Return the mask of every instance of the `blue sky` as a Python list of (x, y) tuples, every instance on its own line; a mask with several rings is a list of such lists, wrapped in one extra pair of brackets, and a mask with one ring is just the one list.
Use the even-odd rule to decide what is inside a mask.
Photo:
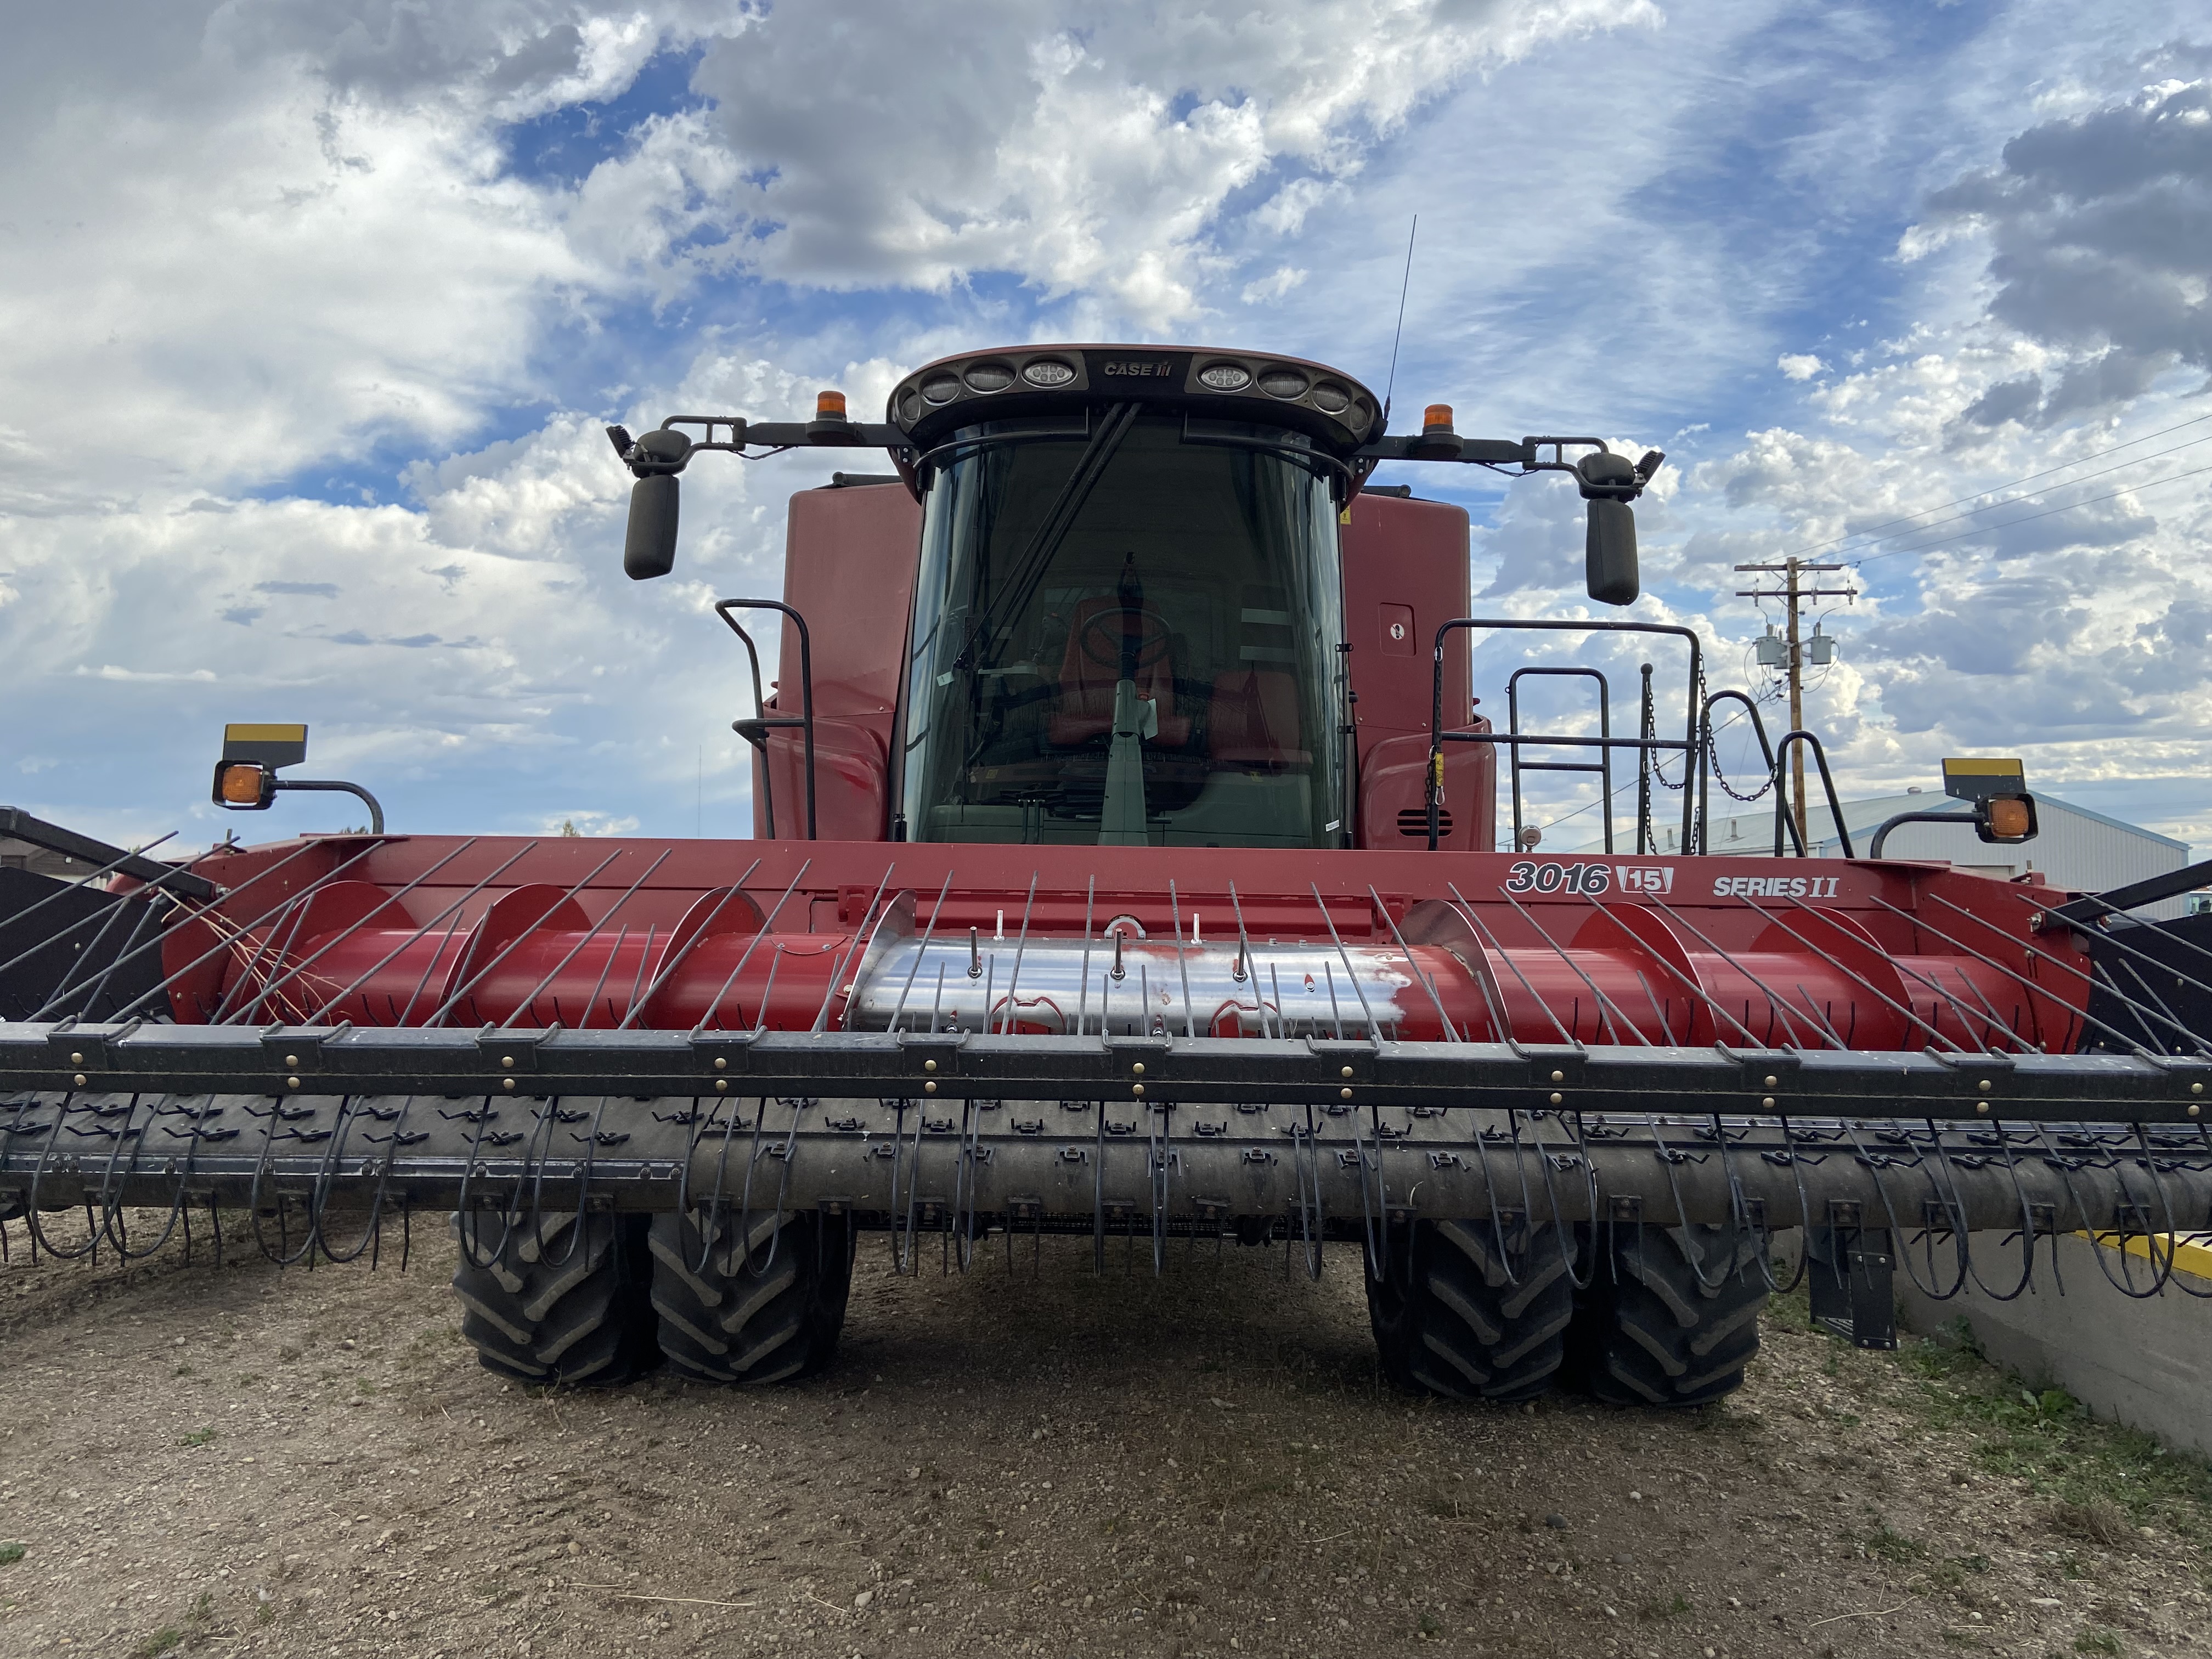
[[(915, 363), (990, 341), (1115, 337), (1268, 346), (1384, 380), (1409, 223), (1421, 220), (1395, 384), (1399, 415), (1449, 400), (1466, 432), (1595, 431), (1671, 456), (1642, 513), (1648, 620), (1691, 623), (1714, 639), (1714, 683), (1761, 686), (1747, 650), (1763, 620), (1729, 567), (1829, 544), (1864, 597), (1828, 618), (1842, 647), (1809, 706), (1855, 795), (1931, 783), (1942, 753), (2019, 752), (2049, 791), (2198, 842), (2212, 841), (2207, 736), (2212, 483), (2212, 326), (2202, 275), (2212, 264), (2212, 32), (2185, 5), (1632, 3), (1320, 0), (1240, 9), (986, 3), (952, 12), (715, 4), (170, 3), (78, 6), (27, 21), (0, 76), (0, 312), (17, 347), (0, 366), (0, 798), (114, 837), (221, 833), (204, 781), (225, 720), (307, 719), (317, 770), (369, 783), (400, 828), (738, 832), (748, 821), (735, 660), (707, 607), (716, 595), (779, 591), (782, 499), (831, 469), (805, 457), (693, 471), (678, 575), (640, 587), (618, 574), (623, 476), (597, 428), (695, 406), (790, 418), (826, 385), (872, 405)], [(1559, 482), (1444, 478), (1406, 475), (1474, 510), (1478, 610), (1581, 615), (1579, 505)], [(327, 798), (248, 821), (256, 834), (336, 823)], [(1477, 676), (1494, 693), (1513, 659), (1489, 647)]]

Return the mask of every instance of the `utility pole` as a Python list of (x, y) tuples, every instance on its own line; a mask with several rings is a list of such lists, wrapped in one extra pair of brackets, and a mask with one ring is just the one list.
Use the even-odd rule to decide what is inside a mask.
[[(1828, 589), (1800, 586), (1802, 574), (1844, 570), (1844, 564), (1809, 562), (1793, 556), (1781, 563), (1747, 564), (1734, 567), (1738, 573), (1773, 573), (1785, 575), (1785, 586), (1780, 590), (1739, 590), (1736, 597), (1784, 599), (1787, 609), (1786, 639), (1784, 663), (1788, 691), (1790, 732), (1803, 730), (1802, 672), (1804, 660), (1800, 627), (1800, 607), (1806, 602), (1830, 597), (1855, 599), (1857, 590), (1848, 588)], [(1791, 745), (1792, 814), (1800, 843), (1808, 845), (1804, 752), (1802, 744)]]

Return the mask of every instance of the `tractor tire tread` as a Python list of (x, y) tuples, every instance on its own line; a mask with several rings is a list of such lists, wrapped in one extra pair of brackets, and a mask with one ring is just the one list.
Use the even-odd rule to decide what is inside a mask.
[[(468, 1237), (452, 1282), (463, 1310), (462, 1330), (485, 1370), (535, 1384), (612, 1386), (630, 1381), (658, 1363), (646, 1285), (645, 1218), (594, 1213), (585, 1217), (548, 1212), (526, 1235), (519, 1222), (512, 1225), (490, 1262), (471, 1260)], [(481, 1249), (492, 1241), (475, 1233), (472, 1248)]]
[(661, 1347), (672, 1369), (696, 1380), (752, 1387), (818, 1375), (834, 1358), (849, 1288), (851, 1262), (847, 1231), (836, 1218), (810, 1212), (748, 1218), (742, 1244), (730, 1222), (717, 1220), (708, 1240), (693, 1215), (659, 1215), (652, 1221), (649, 1252), (654, 1264), (651, 1302), (659, 1318)]
[(1759, 1346), (1758, 1319), (1768, 1299), (1768, 1285), (1759, 1268), (1759, 1240), (1727, 1227), (1702, 1226), (1639, 1229), (1611, 1239), (1611, 1271), (1602, 1263), (1582, 1303), (1569, 1341), (1583, 1384), (1601, 1401), (1615, 1405), (1680, 1407), (1708, 1405), (1739, 1388)]
[(1367, 1274), (1370, 1317), (1385, 1374), (1399, 1387), (1459, 1400), (1515, 1403), (1545, 1391), (1562, 1364), (1565, 1334), (1572, 1318), (1572, 1239), (1543, 1225), (1530, 1231), (1527, 1250), (1509, 1259), (1484, 1224), (1445, 1221), (1419, 1224), (1403, 1243), (1394, 1243), (1387, 1283)]

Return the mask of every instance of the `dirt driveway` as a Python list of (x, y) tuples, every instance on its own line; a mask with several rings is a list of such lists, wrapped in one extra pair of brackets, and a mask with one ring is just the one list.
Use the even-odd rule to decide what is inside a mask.
[(18, 1225), (0, 1297), (0, 1652), (314, 1656), (1458, 1654), (1515, 1656), (2174, 1655), (2212, 1651), (2206, 1580), (2212, 1489), (2203, 1468), (2007, 1384), (1967, 1355), (1863, 1355), (1804, 1329), (1802, 1308), (1777, 1304), (1751, 1384), (1723, 1408), (1680, 1416), (1595, 1411), (1568, 1399), (1504, 1411), (1412, 1401), (1377, 1384), (1353, 1251), (1335, 1249), (1318, 1285), (1273, 1252), (1231, 1249), (1093, 1273), (1088, 1242), (1047, 1241), (1040, 1266), (988, 1254), (968, 1276), (891, 1278), (880, 1240), (866, 1241), (842, 1358), (828, 1376), (795, 1389), (726, 1393), (658, 1378), (607, 1394), (532, 1395), (478, 1370), (459, 1339), (447, 1240), (417, 1235), (410, 1268), (276, 1270), (234, 1242), (222, 1268), (168, 1251), (132, 1267), (27, 1262)]

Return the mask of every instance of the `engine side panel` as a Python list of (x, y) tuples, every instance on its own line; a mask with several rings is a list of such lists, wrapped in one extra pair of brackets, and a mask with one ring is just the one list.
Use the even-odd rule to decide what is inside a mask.
[[(810, 632), (814, 710), (817, 716), (817, 821), (823, 840), (887, 840), (888, 757), (891, 750), (898, 684), (918, 557), (921, 509), (907, 489), (894, 483), (818, 489), (795, 493), (789, 502), (783, 599), (805, 617)], [(805, 770), (801, 733), (782, 730), (770, 736), (777, 835), (804, 836)], [(798, 629), (785, 622), (773, 713), (799, 713)], [(756, 758), (754, 834), (767, 837), (767, 804)]]
[[(1423, 776), (1432, 703), (1433, 649), (1437, 629), (1469, 611), (1468, 514), (1445, 503), (1362, 494), (1356, 497), (1341, 527), (1344, 598), (1352, 685), (1358, 695), (1356, 718), (1361, 781), (1358, 845), (1376, 848), (1425, 846)], [(1489, 746), (1455, 743), (1445, 750), (1445, 807), (1451, 826), (1438, 844), (1456, 850), (1490, 851), (1495, 843), (1496, 758)], [(1447, 649), (1443, 702), (1447, 729), (1488, 730), (1488, 721), (1473, 714), (1466, 641), (1456, 635)]]

